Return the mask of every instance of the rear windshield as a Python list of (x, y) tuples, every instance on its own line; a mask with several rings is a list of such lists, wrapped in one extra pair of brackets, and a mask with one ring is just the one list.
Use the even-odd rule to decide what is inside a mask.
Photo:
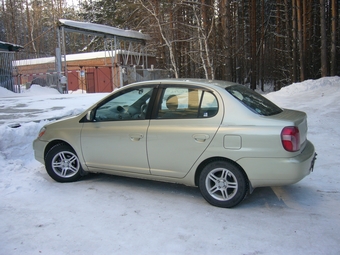
[(256, 92), (241, 85), (232, 85), (234, 86), (227, 87), (226, 90), (237, 99), (244, 105), (252, 111), (257, 114), (265, 116), (269, 116), (277, 114), (282, 112), (282, 109), (270, 101), (266, 98)]

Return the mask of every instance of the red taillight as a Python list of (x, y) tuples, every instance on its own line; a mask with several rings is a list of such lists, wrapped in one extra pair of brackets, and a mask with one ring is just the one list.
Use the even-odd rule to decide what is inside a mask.
[(281, 133), (281, 139), (284, 149), (288, 151), (293, 152), (298, 151), (300, 148), (300, 138), (299, 129), (296, 127), (284, 127)]

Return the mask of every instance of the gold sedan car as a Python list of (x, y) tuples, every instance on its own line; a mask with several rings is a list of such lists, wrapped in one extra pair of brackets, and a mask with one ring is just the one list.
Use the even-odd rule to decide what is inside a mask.
[(77, 181), (88, 172), (96, 172), (177, 183), (192, 186), (198, 186), (203, 197), (212, 205), (229, 208), (235, 206), (257, 187), (292, 184), (298, 182), (312, 171), (316, 155), (313, 144), (307, 140), (307, 115), (303, 112), (280, 108), (262, 96), (244, 86), (229, 82), (188, 79), (169, 79), (140, 82), (126, 86), (112, 93), (78, 116), (54, 122), (43, 127), (33, 145), (36, 159), (44, 164), (50, 177), (59, 182), (68, 182)]

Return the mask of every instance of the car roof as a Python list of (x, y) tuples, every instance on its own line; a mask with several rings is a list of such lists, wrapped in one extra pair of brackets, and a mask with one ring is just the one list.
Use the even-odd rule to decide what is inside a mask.
[(239, 85), (236, 83), (227, 81), (217, 80), (198, 79), (190, 78), (175, 78), (171, 79), (163, 79), (153, 80), (138, 82), (130, 84), (130, 85), (134, 85), (155, 84), (161, 84), (174, 85), (178, 84), (193, 85), (193, 86), (202, 85), (207, 87), (216, 88), (216, 86), (221, 88), (225, 88), (234, 85)]

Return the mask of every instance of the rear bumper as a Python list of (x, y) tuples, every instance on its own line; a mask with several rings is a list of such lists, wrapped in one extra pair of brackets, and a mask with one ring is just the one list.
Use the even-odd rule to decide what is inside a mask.
[(307, 143), (303, 151), (298, 156), (289, 158), (246, 158), (240, 159), (237, 163), (245, 170), (249, 180), (253, 188), (267, 186), (279, 186), (291, 184), (295, 183), (299, 181), (308, 175), (313, 171), (314, 165), (316, 158), (315, 148), (311, 142), (307, 140)]

